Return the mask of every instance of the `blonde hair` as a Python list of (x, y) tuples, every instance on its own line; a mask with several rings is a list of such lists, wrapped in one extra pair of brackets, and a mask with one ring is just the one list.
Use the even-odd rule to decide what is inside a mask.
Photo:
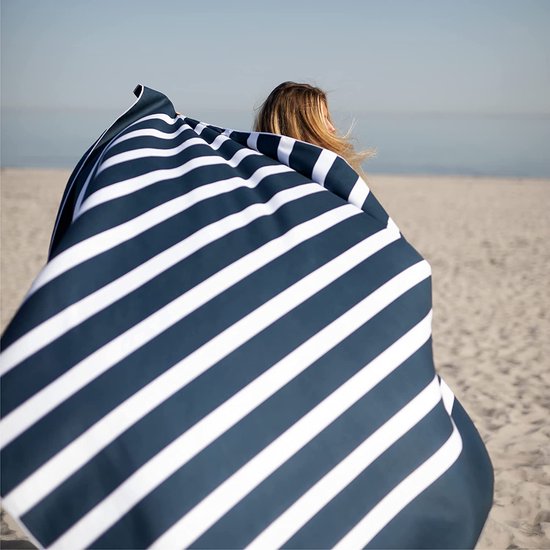
[(362, 161), (375, 155), (376, 151), (372, 149), (360, 151), (356, 151), (350, 140), (351, 127), (344, 136), (330, 132), (325, 123), (322, 107), (323, 103), (327, 109), (329, 123), (333, 124), (328, 109), (326, 93), (319, 88), (305, 83), (299, 83), (288, 81), (282, 83), (275, 88), (259, 108), (254, 121), (254, 131), (280, 134), (323, 147), (332, 151), (344, 158), (361, 177), (366, 180), (366, 176), (361, 167)]

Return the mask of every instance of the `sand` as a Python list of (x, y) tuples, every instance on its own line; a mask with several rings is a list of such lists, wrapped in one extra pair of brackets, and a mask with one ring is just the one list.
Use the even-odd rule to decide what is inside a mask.
[[(495, 468), (495, 501), (477, 548), (550, 548), (550, 322), (550, 180), (530, 180), (463, 177), (373, 175), (368, 179), (371, 188), (408, 240), (431, 263), (433, 275), (433, 336), (436, 367), (471, 416), (487, 446)], [(69, 171), (55, 170), (7, 169), (1, 171), (1, 330), (14, 314), (45, 260), (56, 213)], [(12, 519), (2, 514), (2, 547), (22, 547), (24, 535)]]

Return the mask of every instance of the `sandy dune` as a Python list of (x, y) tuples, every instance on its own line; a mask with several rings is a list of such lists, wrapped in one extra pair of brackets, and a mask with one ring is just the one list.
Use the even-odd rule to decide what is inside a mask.
[[(431, 264), (434, 284), (433, 331), (436, 366), (474, 421), (488, 447), (495, 469), (495, 503), (477, 548), (550, 548), (550, 337), (550, 181), (461, 177), (372, 175), (368, 183), (406, 237)], [(1, 173), (1, 328), (6, 327), (45, 260), (55, 216), (69, 172), (57, 170), (5, 169)], [(25, 536), (10, 518), (2, 514), (2, 548), (24, 547)]]

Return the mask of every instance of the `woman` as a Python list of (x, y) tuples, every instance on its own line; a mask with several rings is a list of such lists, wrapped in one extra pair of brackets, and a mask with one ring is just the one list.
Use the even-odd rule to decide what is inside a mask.
[[(138, 98), (84, 154), (67, 185), (52, 236), (49, 260), (0, 340), (2, 482), (0, 492), (3, 504), (42, 548), (363, 548), (474, 548), (492, 503), (492, 468), (481, 438), (459, 403), (434, 371), (431, 336), (431, 268), (398, 231), (382, 206), (341, 156), (315, 145), (276, 134), (229, 131), (186, 117), (177, 121), (172, 102), (160, 92), (139, 85), (134, 92)], [(343, 152), (354, 162), (360, 158), (335, 134), (323, 94), (309, 86), (286, 84), (268, 100), (258, 127), (288, 133)]]
[(344, 158), (362, 178), (366, 180), (366, 176), (362, 170), (361, 163), (366, 159), (375, 155), (375, 150), (356, 151), (350, 141), (349, 136), (351, 129), (343, 136), (338, 135), (328, 110), (326, 91), (306, 83), (299, 83), (288, 81), (280, 84), (271, 92), (260, 108), (256, 116), (254, 124), (254, 131), (285, 135), (296, 139), (314, 144), (330, 150)]

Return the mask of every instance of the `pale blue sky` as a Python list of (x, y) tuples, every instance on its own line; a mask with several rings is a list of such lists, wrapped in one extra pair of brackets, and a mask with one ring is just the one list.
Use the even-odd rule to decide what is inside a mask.
[(139, 82), (168, 94), (179, 110), (190, 116), (204, 109), (247, 111), (260, 103), (274, 86), (285, 80), (306, 81), (328, 89), (331, 109), (353, 113), (391, 111), (404, 112), (550, 113), (550, 0), (281, 0), (273, 3), (257, 0), (211, 1), (140, 0), (1, 0), (1, 86), (3, 107), (36, 108), (100, 108), (119, 112), (131, 104), (133, 86)]

